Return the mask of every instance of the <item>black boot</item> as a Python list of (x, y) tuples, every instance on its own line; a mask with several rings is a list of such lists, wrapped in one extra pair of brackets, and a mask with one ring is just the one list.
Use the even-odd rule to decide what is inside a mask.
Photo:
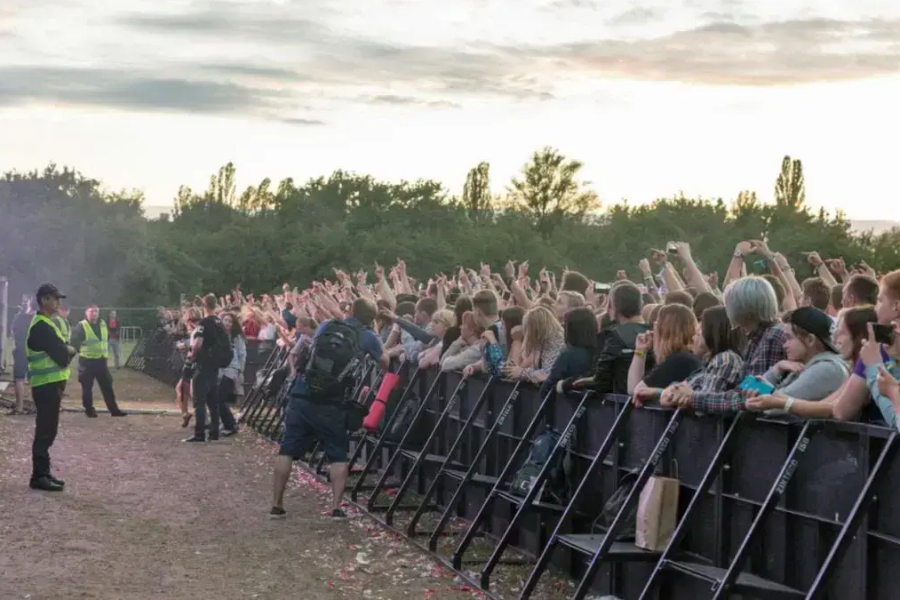
[(40, 477), (31, 479), (29, 486), (32, 489), (51, 492), (63, 491), (63, 486), (55, 483), (49, 476), (45, 475)]
[(96, 418), (99, 416), (94, 408), (89, 408), (84, 410), (87, 417), (92, 418)]

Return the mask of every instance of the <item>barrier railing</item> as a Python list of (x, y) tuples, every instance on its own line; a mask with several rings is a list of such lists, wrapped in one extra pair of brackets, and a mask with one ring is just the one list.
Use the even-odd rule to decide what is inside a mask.
[[(383, 434), (357, 434), (351, 456), (350, 499), (491, 594), (491, 576), (498, 564), (532, 564), (518, 598), (538, 597), (548, 568), (566, 573), (577, 582), (571, 597), (580, 599), (591, 593), (610, 593), (624, 599), (777, 598), (892, 598), (900, 581), (900, 572), (891, 566), (900, 558), (900, 492), (900, 461), (895, 460), (898, 432), (873, 425), (819, 420), (776, 420), (745, 413), (726, 418), (652, 406), (635, 408), (625, 396), (584, 394), (541, 398), (533, 385), (502, 380), (461, 379), (461, 375), (403, 368), (404, 399), (415, 399), (418, 407), (401, 439), (389, 439), (387, 433), (402, 411), (389, 411)], [(678, 479), (681, 490), (676, 531), (665, 548), (655, 552), (636, 547), (633, 537), (622, 537), (646, 482), (659, 473)], [(240, 420), (275, 441), (280, 435), (291, 379), (279, 382), (275, 372), (285, 369), (286, 351), (274, 353), (244, 398)], [(550, 501), (539, 491), (549, 482), (551, 458), (523, 491), (513, 491), (510, 480), (523, 464), (533, 435), (545, 425), (562, 432), (552, 454), (568, 457), (574, 491), (567, 499)], [(620, 487), (626, 492), (608, 524), (598, 525), (596, 516)], [(309, 467), (322, 474), (325, 458), (314, 449), (307, 457)], [(370, 402), (378, 385), (367, 369), (365, 384), (373, 383), (363, 401)], [(481, 575), (475, 579), (466, 574), (473, 568)]]
[[(160, 328), (152, 333), (140, 337), (127, 360), (124, 366), (144, 373), (168, 385), (174, 387), (181, 376), (184, 363), (184, 356), (175, 346), (184, 338), (169, 334)], [(247, 356), (244, 372), (244, 392), (254, 384), (259, 369), (264, 366), (273, 353), (274, 345), (270, 342), (262, 342), (255, 340), (247, 340)]]

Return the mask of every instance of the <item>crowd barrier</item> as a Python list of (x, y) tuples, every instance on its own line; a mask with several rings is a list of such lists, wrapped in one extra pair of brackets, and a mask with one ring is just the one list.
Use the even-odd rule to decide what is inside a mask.
[[(181, 375), (185, 357), (177, 348), (177, 343), (186, 338), (167, 333), (164, 329), (157, 330), (140, 338), (126, 361), (125, 366), (148, 375), (174, 388)], [(260, 369), (273, 353), (274, 346), (273, 342), (263, 342), (256, 340), (247, 340), (247, 357), (244, 372), (243, 384), (245, 393), (254, 382)]]
[[(822, 420), (807, 421), (766, 419), (746, 412), (729, 418), (649, 406), (637, 409), (623, 396), (590, 394), (539, 396), (536, 386), (497, 379), (464, 379), (457, 373), (415, 370), (406, 365), (398, 369), (404, 383), (400, 405), (411, 398), (417, 408), (401, 438), (371, 433), (355, 434), (351, 457), (350, 498), (387, 526), (396, 529), (493, 597), (490, 578), (500, 563), (529, 564), (531, 571), (518, 598), (536, 598), (549, 569), (575, 579), (572, 598), (607, 592), (623, 599), (780, 598), (883, 599), (896, 597), (900, 573), (892, 568), (900, 558), (900, 522), (893, 511), (900, 508), (900, 462), (895, 461), (898, 432), (878, 426)], [(680, 480), (679, 522), (670, 543), (660, 552), (649, 552), (620, 535), (648, 479), (660, 473)], [(243, 423), (273, 441), (280, 439), (291, 380), (286, 374), (287, 349), (257, 356), (261, 376), (249, 378), (239, 417)], [(535, 434), (547, 425), (562, 433), (552, 453), (570, 458), (574, 489), (565, 505), (550, 502), (538, 492), (551, 473), (544, 467), (524, 497), (510, 492), (510, 481), (525, 459)], [(148, 336), (133, 367), (172, 384), (178, 371), (166, 336)], [(354, 393), (366, 404), (372, 402), (380, 380), (374, 365), (368, 364), (359, 372)], [(625, 480), (630, 489), (611, 522), (598, 530), (596, 516)], [(316, 448), (304, 459), (315, 473), (326, 475), (325, 456)], [(464, 525), (449, 548), (443, 543), (460, 520)], [(385, 433), (404, 411), (396, 410), (386, 415)]]

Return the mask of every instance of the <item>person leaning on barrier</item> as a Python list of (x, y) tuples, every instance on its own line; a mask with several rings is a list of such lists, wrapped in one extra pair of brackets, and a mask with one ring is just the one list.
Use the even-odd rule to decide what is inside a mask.
[(28, 330), (26, 349), (29, 375), (36, 412), (35, 434), (32, 449), (32, 473), (30, 484), (31, 489), (47, 491), (63, 491), (65, 482), (52, 476), (49, 452), (57, 434), (62, 395), (70, 374), (69, 365), (76, 349), (69, 345), (55, 322), (60, 302), (65, 297), (53, 284), (42, 284), (36, 292), (38, 311), (33, 318)]
[[(329, 474), (333, 493), (332, 519), (342, 519), (346, 517), (341, 505), (348, 474), (347, 456), (349, 449), (349, 435), (346, 429), (346, 409), (344, 405), (346, 389), (352, 382), (343, 382), (343, 392), (335, 392), (335, 397), (317, 397), (306, 383), (304, 373), (300, 373), (293, 382), (285, 418), (279, 453), (274, 466), (273, 489), (273, 505), (270, 512), (272, 518), (284, 518), (283, 498), (294, 460), (299, 460), (318, 440), (330, 464)], [(371, 328), (376, 316), (376, 306), (371, 300), (360, 298), (353, 302), (350, 316), (342, 321), (359, 332), (358, 347), (361, 353), (369, 356), (386, 371), (389, 366), (388, 356), (383, 350), (381, 341)], [(305, 373), (308, 374), (317, 354), (316, 339), (328, 330), (330, 322), (325, 320), (317, 329), (314, 336), (310, 362)]]
[(93, 405), (93, 384), (96, 379), (109, 412), (112, 417), (121, 417), (127, 414), (118, 408), (113, 387), (113, 380), (108, 367), (109, 348), (108, 343), (109, 338), (107, 325), (99, 316), (99, 308), (93, 304), (85, 310), (86, 319), (79, 322), (72, 332), (71, 344), (79, 352), (78, 373), (82, 389), (82, 402), (85, 413), (90, 419), (98, 416)]
[[(557, 391), (564, 392), (590, 389), (601, 395), (611, 393), (625, 394), (628, 390), (628, 375), (635, 352), (637, 336), (652, 329), (642, 318), (643, 301), (640, 289), (631, 282), (618, 282), (612, 287), (608, 304), (607, 315), (612, 325), (601, 333), (599, 340), (600, 350), (592, 376), (584, 378), (570, 378), (557, 383)], [(647, 366), (652, 367), (653, 361), (648, 359)]]
[[(741, 376), (741, 380), (748, 376), (761, 376), (786, 357), (784, 346), (787, 336), (783, 326), (778, 322), (779, 304), (773, 287), (765, 278), (750, 275), (730, 283), (724, 293), (724, 304), (730, 322), (744, 332), (748, 339)], [(669, 406), (692, 407), (701, 412), (720, 413), (742, 410), (745, 406), (745, 398), (739, 390), (713, 391), (695, 391), (686, 381), (667, 387), (661, 395), (661, 404)]]

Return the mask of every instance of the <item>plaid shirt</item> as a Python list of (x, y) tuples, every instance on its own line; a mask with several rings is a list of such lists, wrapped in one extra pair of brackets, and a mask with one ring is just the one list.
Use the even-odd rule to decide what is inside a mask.
[(689, 377), (686, 382), (695, 392), (723, 392), (736, 388), (743, 379), (743, 358), (733, 351), (725, 351), (715, 355), (702, 370), (696, 372)]
[[(745, 354), (743, 366), (739, 380), (743, 380), (747, 376), (761, 376), (770, 368), (780, 361), (787, 358), (783, 347), (786, 339), (786, 332), (780, 324), (763, 324), (750, 337)], [(733, 389), (724, 391), (695, 391), (693, 403), (695, 410), (702, 412), (717, 413), (738, 411), (744, 409), (745, 401), (740, 390)]]

